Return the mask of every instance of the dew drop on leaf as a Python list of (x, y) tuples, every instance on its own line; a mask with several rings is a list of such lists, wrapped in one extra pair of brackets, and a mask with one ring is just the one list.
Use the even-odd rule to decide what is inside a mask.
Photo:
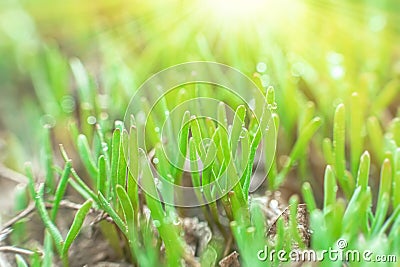
[(73, 112), (75, 108), (75, 101), (73, 97), (68, 95), (63, 97), (62, 96), (61, 102), (61, 106), (64, 112), (69, 113)]
[(102, 149), (104, 152), (108, 151), (108, 144), (106, 142), (102, 142)]
[(161, 226), (161, 224), (159, 220), (154, 220), (153, 223), (153, 225), (157, 228)]
[(54, 118), (55, 117), (49, 114), (45, 114), (47, 115), (43, 115), (40, 120), (43, 127), (48, 128), (52, 128), (54, 127), (56, 123), (56, 119)]
[(239, 137), (241, 139), (245, 138), (247, 129), (243, 127), (242, 126), (242, 130)]
[(267, 70), (267, 66), (266, 63), (262, 62), (259, 62), (256, 67), (257, 71), (257, 72), (262, 73), (266, 71)]
[(93, 116), (89, 116), (87, 119), (87, 123), (92, 125), (96, 123), (96, 118)]

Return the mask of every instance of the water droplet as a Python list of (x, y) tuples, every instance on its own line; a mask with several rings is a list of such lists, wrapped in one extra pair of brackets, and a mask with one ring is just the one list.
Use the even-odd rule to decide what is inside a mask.
[(107, 112), (101, 112), (100, 115), (100, 119), (103, 120), (107, 120), (109, 116)]
[(51, 115), (49, 114), (45, 114), (47, 115), (42, 116), (40, 120), (43, 127), (48, 128), (53, 128), (55, 126), (56, 122), (55, 118)]
[(103, 152), (108, 151), (108, 144), (106, 142), (102, 142), (102, 150), (105, 151)]
[(246, 233), (254, 233), (256, 229), (254, 228), (256, 227), (248, 227), (246, 231), (248, 232)]
[(74, 111), (75, 107), (75, 101), (73, 97), (71, 96), (64, 96), (61, 100), (61, 106), (62, 108), (65, 113), (70, 113)]
[(173, 224), (177, 226), (180, 225), (180, 221), (179, 218), (175, 218), (173, 222)]
[(168, 117), (170, 113), (167, 109), (164, 113), (166, 117)]
[(260, 76), (260, 79), (263, 87), (266, 87), (270, 85), (270, 76), (266, 74), (264, 74)]
[(268, 104), (267, 108), (271, 110), (276, 110), (277, 108), (277, 103), (275, 102), (271, 104)]
[(267, 66), (266, 63), (262, 62), (259, 62), (256, 67), (257, 72), (262, 73), (266, 71), (267, 70)]
[(304, 75), (305, 70), (305, 66), (303, 62), (297, 61), (299, 62), (295, 62), (291, 67), (291, 72), (292, 76), (296, 77), (300, 77), (300, 76)]
[(156, 131), (157, 133), (161, 130), (160, 129), (159, 127), (155, 127), (154, 131), (155, 129), (155, 133)]
[(154, 164), (158, 164), (159, 163), (159, 159), (155, 157), (154, 157), (152, 161)]
[(202, 194), (204, 191), (203, 187), (202, 187), (199, 189)]
[(92, 125), (96, 123), (96, 118), (94, 116), (90, 116), (87, 118), (87, 122), (88, 124), (92, 124)]
[(239, 137), (241, 139), (245, 138), (246, 136), (247, 129), (243, 127), (242, 126), (242, 130)]
[(154, 220), (153, 223), (154, 227), (156, 227), (157, 228), (161, 226), (161, 225), (160, 221), (156, 220)]

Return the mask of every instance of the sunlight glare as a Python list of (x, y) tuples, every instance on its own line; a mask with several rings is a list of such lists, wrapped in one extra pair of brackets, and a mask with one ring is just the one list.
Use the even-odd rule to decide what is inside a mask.
[(211, 0), (207, 0), (208, 4), (213, 11), (217, 14), (229, 18), (246, 18), (254, 15), (260, 12), (262, 6), (265, 5), (266, 0)]

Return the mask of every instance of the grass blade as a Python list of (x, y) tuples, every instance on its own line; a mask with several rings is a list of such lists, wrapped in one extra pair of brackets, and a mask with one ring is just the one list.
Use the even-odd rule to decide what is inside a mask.
[(107, 196), (108, 194), (106, 182), (107, 184), (107, 182), (106, 163), (104, 155), (101, 155), (98, 160), (98, 173), (96, 185), (96, 189), (102, 193), (102, 194)]
[(100, 207), (112, 218), (114, 222), (118, 227), (123, 234), (126, 235), (127, 233), (127, 228), (124, 222), (111, 206), (110, 204), (101, 193), (102, 192), (98, 192), (98, 196)]
[(360, 162), (360, 164), (357, 176), (357, 187), (360, 186), (364, 192), (367, 189), (368, 185), (369, 174), (370, 166), (370, 157), (368, 151), (365, 151), (361, 157)]
[(44, 150), (45, 156), (46, 176), (45, 184), (52, 194), (55, 192), (55, 179), (53, 167), (53, 155), (51, 141), (51, 132), (49, 127), (45, 126), (44, 129)]
[(304, 199), (307, 206), (307, 208), (310, 213), (316, 209), (317, 208), (316, 203), (312, 189), (310, 183), (306, 182), (305, 182), (302, 187), (302, 194)]
[(58, 186), (56, 190), (54, 199), (53, 203), (53, 207), (51, 213), (51, 218), (53, 222), (55, 221), (60, 203), (65, 193), (68, 183), (69, 176), (71, 171), (72, 163), (69, 159), (65, 164), (65, 166), (59, 182)]
[(43, 199), (44, 188), (44, 184), (40, 184), (35, 200), (36, 207), (39, 214), (45, 226), (48, 230), (52, 237), (55, 243), (57, 250), (61, 255), (63, 243), (64, 242), (60, 232), (50, 218), (47, 212)]
[(339, 104), (335, 110), (333, 130), (333, 143), (334, 165), (337, 179), (344, 192), (348, 198), (350, 197), (352, 192), (350, 187), (349, 182), (345, 177), (345, 134), (345, 107), (343, 104)]
[(124, 214), (126, 224), (128, 225), (128, 230), (129, 228), (129, 227), (133, 227), (134, 217), (134, 212), (132, 204), (127, 193), (124, 188), (120, 185), (117, 185), (117, 189), (116, 190), (118, 198)]
[(112, 193), (111, 197), (113, 200), (114, 207), (116, 204), (116, 186), (118, 183), (118, 171), (120, 150), (121, 132), (119, 128), (118, 128), (114, 130), (112, 138), (111, 159), (111, 183)]
[(335, 176), (331, 166), (327, 165), (325, 172), (324, 189), (324, 196), (323, 211), (327, 211), (329, 206), (334, 204), (336, 202), (336, 198), (337, 186)]
[(15, 256), (17, 267), (29, 267), (28, 265), (22, 256), (18, 254), (15, 255)]
[(75, 240), (81, 229), (84, 221), (92, 205), (92, 200), (87, 200), (81, 207), (77, 212), (75, 216), (72, 224), (69, 230), (65, 239), (64, 245), (62, 249), (62, 256), (63, 258), (68, 257), (68, 251), (74, 240)]
[(229, 142), (231, 147), (231, 151), (233, 158), (236, 154), (236, 152), (239, 140), (244, 124), (245, 117), (246, 113), (246, 109), (244, 105), (240, 105), (236, 110), (233, 121), (232, 128), (231, 132), (229, 136)]

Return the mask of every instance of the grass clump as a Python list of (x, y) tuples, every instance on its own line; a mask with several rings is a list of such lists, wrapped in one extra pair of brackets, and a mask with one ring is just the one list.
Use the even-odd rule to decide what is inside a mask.
[[(261, 205), (253, 201), (249, 191), (253, 163), (261, 141), (260, 126), (263, 122), (253, 122), (251, 117), (245, 126), (247, 111), (245, 106), (237, 106), (230, 124), (222, 102), (217, 110), (219, 118), (226, 125), (219, 125), (209, 120), (200, 120), (186, 112), (182, 115), (179, 150), (190, 157), (190, 180), (193, 185), (204, 188), (194, 196), (201, 202), (213, 200), (199, 210), (212, 231), (213, 237), (200, 254), (194, 256), (187, 247), (180, 209), (159, 201), (153, 196), (160, 196), (165, 199), (173, 200), (174, 191), (160, 190), (152, 168), (156, 169), (161, 177), (167, 177), (171, 183), (182, 183), (186, 174), (178, 169), (183, 167), (184, 161), (178, 159), (178, 166), (170, 165), (158, 141), (146, 152), (138, 147), (138, 130), (141, 126), (132, 118), (128, 127), (118, 120), (111, 135), (98, 124), (92, 136), (77, 135), (75, 146), (84, 168), (83, 172), (90, 179), (82, 179), (74, 169), (65, 149), (61, 146), (61, 152), (65, 161), (64, 170), (58, 170), (60, 177), (56, 183), (53, 165), (46, 169), (53, 169), (44, 183), (36, 191), (31, 169), (27, 167), (27, 173), (30, 178), (29, 189), (45, 228), (45, 255), (40, 264), (51, 263), (53, 245), (64, 265), (68, 265), (68, 249), (78, 234), (89, 211), (102, 212), (110, 219), (111, 223), (103, 222), (102, 232), (116, 250), (121, 252), (125, 259), (139, 265), (155, 266), (159, 264), (169, 266), (194, 265), (210, 266), (215, 264), (234, 248), (238, 250), (243, 266), (264, 266), (265, 262), (257, 258), (257, 252), (267, 246), (272, 249), (290, 252), (293, 247), (313, 249), (318, 252), (333, 246), (340, 240), (345, 240), (347, 249), (363, 250), (381, 240), (388, 240), (378, 251), (392, 256), (399, 250), (396, 233), (399, 220), (397, 173), (399, 149), (394, 147), (386, 152), (381, 169), (379, 191), (375, 202), (369, 179), (371, 160), (370, 154), (366, 151), (361, 155), (355, 177), (351, 170), (347, 170), (345, 154), (346, 124), (345, 106), (341, 104), (337, 106), (334, 117), (333, 142), (328, 139), (323, 140), (324, 154), (329, 165), (325, 167), (323, 201), (319, 206), (309, 181), (304, 182), (301, 191), (309, 214), (308, 225), (301, 225), (298, 216), (300, 200), (295, 194), (290, 198), (286, 216), (279, 217), (272, 226)], [(295, 142), (286, 162), (279, 171), (270, 170), (270, 189), (279, 188), (300, 160), (312, 137), (320, 128), (322, 120), (309, 114), (308, 122), (304, 121), (299, 139)], [(60, 202), (65, 194), (68, 183), (87, 201), (81, 205), (65, 238), (55, 224)], [(228, 192), (225, 184), (217, 183), (216, 187), (206, 187), (226, 172), (229, 179), (237, 179), (237, 183)], [(274, 90), (270, 87), (265, 95), (266, 101), (275, 103)], [(311, 240), (304, 239), (304, 233), (299, 232), (299, 227), (306, 227)], [(141, 190), (137, 183), (140, 178), (149, 191)], [(273, 110), (271, 119), (275, 128), (278, 116)], [(46, 210), (45, 201), (52, 203), (50, 215)], [(273, 265), (279, 265), (277, 256), (268, 260)], [(270, 236), (271, 226), (275, 227), (276, 237)], [(47, 157), (47, 162), (52, 162), (52, 151)], [(162, 139), (149, 136), (149, 142)], [(153, 124), (159, 125), (158, 119), (154, 117)], [(276, 157), (272, 168), (277, 168)], [(388, 136), (388, 142), (396, 142)], [(239, 178), (238, 168), (243, 171)], [(207, 145), (203, 140), (212, 140)], [(161, 243), (166, 252), (161, 252)], [(205, 166), (201, 170), (198, 162)], [(225, 246), (225, 252), (218, 249)], [(363, 262), (353, 264), (363, 266)], [(149, 216), (144, 213), (148, 208)], [(220, 200), (214, 200), (219, 194)], [(45, 188), (47, 197), (44, 201)]]

